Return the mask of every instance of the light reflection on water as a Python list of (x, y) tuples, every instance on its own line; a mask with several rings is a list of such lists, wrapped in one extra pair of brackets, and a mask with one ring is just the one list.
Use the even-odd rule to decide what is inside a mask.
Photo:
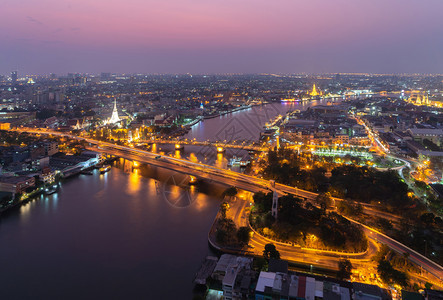
[(138, 194), (140, 192), (141, 188), (141, 179), (140, 181), (141, 176), (137, 174), (138, 170), (136, 169), (129, 173), (129, 179), (126, 191), (129, 194), (134, 196)]
[(189, 159), (190, 161), (196, 163), (198, 162), (198, 159), (196, 155), (194, 155), (196, 154), (192, 152), (191, 154), (190, 152)]
[[(171, 190), (176, 198), (186, 192), (196, 196), (195, 201), (183, 208), (176, 208), (167, 203), (158, 187), (158, 181), (141, 175), (148, 168), (143, 165), (125, 174), (125, 160), (118, 160), (119, 168), (114, 167), (104, 175), (95, 170), (92, 176), (80, 175), (65, 181), (57, 193), (48, 196), (42, 195), (35, 200), (24, 205), (1, 220), (0, 233), (0, 257), (4, 257), (0, 277), (3, 284), (2, 298), (29, 298), (32, 290), (32, 298), (56, 299), (70, 291), (67, 298), (80, 299), (86, 294), (91, 298), (127, 298), (174, 299), (178, 289), (183, 299), (192, 299), (192, 279), (203, 258), (210, 253), (207, 244), (207, 235), (219, 206), (219, 199), (199, 193), (194, 185), (187, 188), (171, 186)], [(177, 289), (173, 291), (164, 289), (165, 280)], [(180, 276), (171, 277), (171, 270)], [(63, 280), (59, 277), (63, 271)]]
[[(179, 209), (171, 206), (164, 198), (159, 181), (141, 176), (146, 169), (154, 175), (163, 175), (163, 171), (142, 167), (124, 172), (124, 160), (119, 160), (121, 169), (113, 167), (109, 173), (101, 174), (95, 169), (93, 176), (81, 175), (65, 181), (59, 192), (46, 200), (44, 196), (25, 205), (0, 221), (0, 244), (2, 299), (84, 299), (86, 294), (89, 299), (176, 299), (179, 292), (182, 299), (192, 299), (192, 280), (204, 257), (209, 254), (207, 235), (219, 207), (220, 199), (199, 193), (192, 186), (187, 190), (173, 185), (171, 189), (176, 196), (188, 192), (197, 197), (189, 206)], [(199, 150), (186, 146), (180, 155), (184, 157), (190, 156), (194, 161), (199, 161)], [(231, 154), (227, 153), (213, 156), (216, 164), (224, 164)], [(212, 120), (206, 120), (197, 127), (216, 132), (209, 125)], [(151, 151), (158, 151), (157, 145), (152, 145)], [(175, 289), (164, 289), (165, 283)], [(242, 111), (234, 115), (240, 119)], [(229, 120), (227, 115), (224, 122)]]
[(217, 158), (215, 164), (215, 166), (221, 168), (225, 168), (227, 164), (227, 160), (224, 157), (223, 153), (217, 153)]

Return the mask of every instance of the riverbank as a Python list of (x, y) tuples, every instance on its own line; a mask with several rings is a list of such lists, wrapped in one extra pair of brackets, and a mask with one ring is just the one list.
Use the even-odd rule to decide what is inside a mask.
[(13, 199), (11, 204), (0, 208), (0, 215), (12, 209), (17, 208), (32, 201), (37, 199), (37, 197), (45, 193), (45, 189), (48, 187), (57, 186), (57, 190), (59, 187), (61, 182), (68, 180), (81, 174), (88, 175), (93, 175), (90, 171), (105, 163), (111, 163), (117, 158), (113, 157), (105, 160), (97, 163), (86, 168), (78, 167), (70, 169), (66, 172), (56, 174), (55, 181), (45, 186), (45, 184), (40, 183), (34, 190), (29, 193), (24, 193), (18, 201)]
[(45, 192), (44, 191), (43, 188), (37, 188), (26, 197), (26, 198), (18, 200), (19, 201), (15, 202), (12, 200), (10, 200), (14, 202), (4, 207), (0, 208), (0, 218), (2, 214), (8, 212), (8, 211), (13, 209), (18, 208), (23, 205), (28, 203), (31, 201), (35, 200), (37, 196), (38, 196)]
[(216, 114), (208, 115), (207, 115), (202, 118), (206, 119), (210, 119), (226, 115), (232, 113), (247, 109), (254, 107), (252, 106), (256, 106), (265, 105), (263, 104), (252, 104), (248, 105), (242, 106), (226, 111), (222, 111)]
[(251, 108), (255, 106), (262, 106), (270, 103), (266, 102), (264, 103), (256, 103), (248, 105), (242, 106), (226, 111), (222, 111), (218, 113), (214, 114), (201, 116), (197, 116), (195, 119), (190, 122), (182, 125), (188, 130), (193, 126), (205, 120), (213, 119), (219, 117)]

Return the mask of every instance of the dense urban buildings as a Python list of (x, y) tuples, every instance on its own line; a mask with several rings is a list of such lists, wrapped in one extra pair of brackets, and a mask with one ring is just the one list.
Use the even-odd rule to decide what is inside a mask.
[(338, 300), (443, 299), (443, 44), (442, 1), (257, 0), (189, 1), (23, 0), (2, 2), (0, 13), (0, 175), (0, 299), (77, 299)]
[[(163, 198), (173, 209), (195, 207), (204, 193), (216, 197), (220, 209), (212, 224), (205, 229), (212, 249), (235, 254), (207, 258), (194, 279), (208, 299), (383, 299), (406, 297), (438, 297), (441, 283), (443, 253), (441, 243), (442, 210), (443, 122), (442, 116), (443, 90), (441, 75), (382, 75), (360, 74), (284, 75), (269, 74), (251, 75), (219, 75), (69, 74), (65, 76), (24, 76), (13, 72), (0, 83), (1, 168), (0, 185), (1, 199), (0, 208), (3, 213), (25, 209), (35, 201), (52, 201), (63, 194), (65, 185), (81, 178), (104, 181), (112, 166), (138, 176), (153, 178), (154, 198)], [(135, 176), (128, 191), (139, 189)]]

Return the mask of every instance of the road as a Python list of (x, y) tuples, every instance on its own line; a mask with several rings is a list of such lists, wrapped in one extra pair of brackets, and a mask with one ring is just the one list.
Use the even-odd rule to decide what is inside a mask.
[[(87, 138), (80, 137), (60, 132), (34, 130), (36, 129), (18, 129), (18, 131), (40, 134), (50, 134), (85, 141), (91, 144), (91, 148), (97, 151), (139, 161), (180, 172), (185, 174), (192, 175), (225, 184), (231, 186), (235, 186), (246, 191), (255, 192), (266, 190), (269, 188), (269, 181), (263, 179), (200, 163), (197, 163), (164, 155), (158, 158), (158, 154), (139, 149), (102, 142)], [(392, 249), (401, 253), (408, 253), (410, 260), (417, 263), (430, 273), (434, 275), (438, 278), (443, 278), (443, 268), (439, 265), (414, 250), (387, 236), (380, 233), (374, 229), (352, 220), (354, 222), (366, 228), (368, 235), (372, 231), (378, 240), (386, 244)], [(314, 200), (318, 194), (296, 188), (280, 184), (276, 184), (275, 189), (280, 194), (288, 193), (308, 200)], [(282, 249), (284, 254), (285, 249)]]
[[(338, 262), (344, 258), (350, 259), (353, 264), (371, 264), (370, 259), (377, 252), (378, 248), (374, 240), (370, 240), (368, 251), (364, 253), (355, 255), (330, 251), (314, 250), (276, 242), (268, 239), (256, 233), (254, 233), (249, 242), (249, 251), (258, 256), (262, 255), (265, 245), (269, 243), (274, 243), (282, 258), (291, 262), (311, 265), (314, 267), (325, 267), (336, 270), (338, 266)], [(233, 220), (237, 227), (244, 226), (249, 226), (248, 222), (249, 208), (251, 202), (252, 204), (252, 194), (248, 193), (247, 195), (242, 195), (231, 200), (230, 202), (230, 208), (227, 216)]]
[(395, 240), (376, 230), (353, 220), (348, 218), (352, 222), (362, 225), (364, 231), (368, 238), (374, 239), (380, 243), (385, 244), (391, 249), (400, 254), (409, 253), (409, 260), (415, 263), (436, 277), (441, 281), (443, 274), (443, 268), (431, 260), (412, 249)]

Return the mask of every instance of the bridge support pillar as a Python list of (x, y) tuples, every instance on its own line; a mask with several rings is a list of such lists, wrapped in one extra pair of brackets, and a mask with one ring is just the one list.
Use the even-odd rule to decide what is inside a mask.
[(276, 191), (274, 189), (273, 194), (272, 211), (272, 215), (277, 221), (278, 215), (278, 195)]

